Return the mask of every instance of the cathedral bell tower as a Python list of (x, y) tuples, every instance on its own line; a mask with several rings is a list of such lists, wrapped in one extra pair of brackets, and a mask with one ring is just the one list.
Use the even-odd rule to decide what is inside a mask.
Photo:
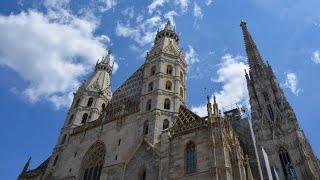
[[(186, 62), (184, 58), (184, 54), (182, 50), (179, 46), (179, 37), (169, 20), (163, 30), (157, 32), (153, 47), (147, 54), (144, 66), (142, 95), (141, 100), (141, 107), (144, 131), (143, 131), (144, 135), (151, 141), (149, 142), (158, 143), (161, 132), (169, 128), (177, 117), (180, 105), (185, 105), (186, 93), (185, 77), (186, 71)], [(148, 130), (144, 129), (148, 126)]]
[(110, 50), (109, 50), (107, 55), (100, 60), (98, 60), (95, 66), (95, 70), (93, 74), (79, 87), (77, 91), (74, 95), (73, 101), (70, 108), (56, 145), (51, 156), (49, 164), (49, 169), (53, 169), (59, 161), (59, 154), (63, 151), (64, 147), (68, 145), (68, 139), (74, 128), (82, 126), (87, 126), (88, 122), (94, 121), (98, 119), (102, 112), (110, 101), (112, 97), (111, 87), (110, 82), (110, 77), (112, 73), (113, 67), (113, 57)]
[[(281, 179), (319, 179), (319, 174), (320, 170), (315, 156), (310, 145), (303, 132), (300, 128), (297, 119), (293, 110), (288, 102), (270, 65), (265, 63), (262, 59), (258, 50), (248, 30), (245, 22), (241, 21), (240, 27), (241, 26), (243, 33), (246, 51), (250, 70), (245, 75), (250, 98), (252, 124), (258, 148), (263, 148), (268, 156), (271, 170), (274, 176), (277, 176)], [(267, 177), (266, 172), (264, 172), (264, 176)]]

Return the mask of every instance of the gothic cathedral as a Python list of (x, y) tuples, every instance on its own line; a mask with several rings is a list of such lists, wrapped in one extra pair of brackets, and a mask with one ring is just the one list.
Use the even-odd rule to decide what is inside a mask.
[(29, 170), (30, 158), (17, 179), (22, 180), (40, 180), (44, 179), (55, 180), (166, 180), (174, 179), (225, 180), (309, 180), (320, 179), (320, 164), (298, 123), (293, 110), (287, 101), (272, 70), (271, 66), (263, 61), (253, 40), (249, 33), (245, 22), (241, 22), (250, 71), (245, 73), (250, 99), (252, 129), (248, 117), (243, 115), (242, 109), (237, 108), (221, 113), (215, 98), (208, 97), (207, 106), (207, 116), (201, 117), (191, 111), (186, 105), (186, 78), (187, 66), (184, 53), (179, 44), (180, 38), (168, 20), (164, 28), (157, 32), (152, 49), (147, 54), (145, 62), (116, 90), (112, 92), (110, 82), (113, 67), (111, 51), (97, 63), (93, 75), (78, 88), (56, 144), (50, 157), (35, 169)]

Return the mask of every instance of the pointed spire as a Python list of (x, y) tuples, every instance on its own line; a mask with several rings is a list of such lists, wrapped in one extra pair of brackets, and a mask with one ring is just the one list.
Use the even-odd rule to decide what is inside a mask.
[(29, 166), (31, 161), (31, 157), (30, 156), (27, 162), (26, 162), (22, 171), (21, 174), (23, 174), (29, 170)]
[(241, 26), (243, 34), (245, 44), (248, 60), (249, 65), (250, 69), (254, 69), (258, 66), (264, 67), (265, 65), (256, 46), (256, 45), (249, 32), (247, 27), (247, 23), (245, 21), (241, 20), (240, 26)]
[(95, 70), (104, 70), (108, 71), (109, 75), (110, 74), (112, 73), (114, 61), (111, 59), (113, 58), (112, 55), (112, 51), (111, 49), (107, 49), (107, 55), (101, 58), (103, 59), (99, 62), (99, 59), (97, 62), (95, 68)]
[(211, 116), (212, 112), (212, 103), (211, 105), (209, 94), (207, 97), (207, 111), (209, 118)]

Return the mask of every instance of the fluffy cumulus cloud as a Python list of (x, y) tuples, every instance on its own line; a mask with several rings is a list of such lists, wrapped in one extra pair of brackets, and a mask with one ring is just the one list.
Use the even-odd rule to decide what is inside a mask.
[[(212, 82), (216, 84), (222, 84), (221, 89), (213, 93), (211, 97), (211, 101), (215, 95), (221, 110), (227, 110), (232, 107), (236, 105), (244, 105), (248, 103), (248, 95), (246, 81), (244, 74), (244, 69), (248, 69), (248, 65), (244, 63), (244, 58), (241, 56), (232, 56), (231, 54), (227, 54), (222, 57), (222, 62), (218, 65), (217, 76), (214, 78), (212, 78)], [(198, 106), (193, 106), (192, 109), (193, 111), (202, 116), (207, 115), (206, 108), (206, 104)]]
[(314, 63), (319, 64), (320, 64), (320, 50), (315, 50), (317, 51), (314, 51), (311, 58)]
[(119, 36), (124, 37), (128, 37), (132, 39), (141, 46), (145, 46), (153, 41), (156, 34), (156, 29), (162, 24), (163, 24), (162, 20), (160, 16), (154, 16), (148, 19), (142, 20), (137, 21), (137, 25), (133, 26), (127, 23), (126, 24), (119, 22), (117, 23), (116, 28), (116, 35)]
[(90, 17), (81, 17), (71, 14), (68, 10), (64, 9), (54, 10), (58, 7), (64, 7), (68, 1), (64, 1), (56, 1), (61, 4), (54, 4), (53, 1), (46, 1), (45, 5), (49, 8), (47, 13), (39, 12), (35, 10), (31, 10), (17, 14), (12, 14), (8, 16), (0, 15), (0, 64), (9, 67), (21, 77), (28, 85), (23, 89), (15, 90), (24, 95), (29, 101), (36, 102), (43, 99), (53, 103), (57, 108), (69, 106), (72, 98), (72, 92), (80, 85), (79, 78), (92, 71), (93, 66), (97, 60), (103, 56), (106, 48), (105, 43), (111, 40), (107, 35), (98, 36), (93, 34), (99, 22)]
[(191, 45), (188, 45), (188, 50), (185, 54), (185, 58), (188, 64), (189, 65), (199, 62), (200, 62), (199, 56), (195, 50)]
[(298, 96), (298, 95), (301, 91), (300, 87), (299, 89), (298, 86), (298, 82), (297, 75), (295, 73), (291, 72), (287, 72), (286, 74), (285, 72), (286, 78), (286, 80), (284, 85), (291, 90), (291, 92), (297, 96)]

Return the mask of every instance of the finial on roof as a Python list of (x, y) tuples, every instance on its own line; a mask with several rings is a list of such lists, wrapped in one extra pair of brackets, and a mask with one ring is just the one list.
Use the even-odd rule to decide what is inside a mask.
[(21, 173), (22, 174), (28, 171), (29, 170), (29, 166), (31, 161), (31, 155), (28, 160), (25, 164), (23, 169)]
[(166, 25), (165, 24), (165, 29), (172, 30), (173, 30), (172, 25), (170, 19), (168, 19)]
[(241, 27), (246, 26), (247, 22), (243, 20), (241, 20), (240, 25)]
[(214, 96), (214, 104), (216, 104), (216, 96)]
[(108, 55), (111, 55), (112, 54), (112, 50), (113, 49), (109, 48), (107, 50)]
[(210, 99), (209, 95), (207, 95), (207, 99), (208, 105), (210, 103)]

